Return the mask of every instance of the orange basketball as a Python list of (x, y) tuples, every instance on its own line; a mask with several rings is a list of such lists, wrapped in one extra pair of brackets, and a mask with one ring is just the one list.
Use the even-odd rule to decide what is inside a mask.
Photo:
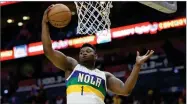
[(48, 13), (48, 15), (49, 21), (51, 25), (57, 28), (62, 28), (68, 25), (71, 20), (71, 15), (72, 15), (70, 10), (66, 5), (62, 4), (55, 4)]

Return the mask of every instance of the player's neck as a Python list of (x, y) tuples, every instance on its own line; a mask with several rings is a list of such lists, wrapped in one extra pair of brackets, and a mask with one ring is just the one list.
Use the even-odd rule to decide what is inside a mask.
[(95, 63), (93, 62), (84, 62), (80, 63), (80, 64), (91, 70), (94, 70), (95, 68)]

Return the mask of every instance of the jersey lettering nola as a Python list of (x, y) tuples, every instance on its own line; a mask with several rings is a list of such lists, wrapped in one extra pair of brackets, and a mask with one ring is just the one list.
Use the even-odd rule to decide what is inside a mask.
[(70, 76), (66, 79), (66, 84), (67, 90), (66, 88), (67, 96), (67, 100), (70, 99), (72, 100), (70, 101), (77, 100), (83, 99), (86, 104), (85, 98), (86, 99), (95, 102), (100, 102), (100, 104), (103, 104), (106, 93), (106, 80), (105, 73), (97, 69), (93, 70), (90, 70), (83, 66), (78, 64), (74, 69)]
[(98, 87), (101, 85), (101, 80), (103, 79), (96, 77), (96, 80), (94, 80), (94, 76), (92, 76), (84, 74), (79, 73), (78, 79), (78, 83), (79, 82), (83, 83), (81, 82), (87, 83), (91, 83), (89, 84), (94, 85)]

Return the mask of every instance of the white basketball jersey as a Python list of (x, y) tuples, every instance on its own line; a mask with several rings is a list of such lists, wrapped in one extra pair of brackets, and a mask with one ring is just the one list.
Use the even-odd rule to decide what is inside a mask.
[(106, 93), (107, 89), (106, 88), (106, 78), (105, 73), (101, 71), (98, 69), (90, 70), (87, 68), (79, 64), (74, 68), (74, 69), (72, 73), (70, 75), (66, 80), (66, 84), (67, 88), (66, 90), (67, 94), (67, 104), (104, 104), (104, 100)]

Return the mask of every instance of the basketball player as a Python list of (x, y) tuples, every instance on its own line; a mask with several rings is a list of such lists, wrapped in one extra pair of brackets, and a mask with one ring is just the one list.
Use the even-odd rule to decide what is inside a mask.
[(111, 73), (103, 71), (100, 70), (95, 68), (95, 62), (97, 58), (96, 50), (92, 45), (88, 44), (84, 44), (80, 49), (79, 58), (79, 62), (73, 58), (69, 56), (67, 56), (59, 51), (55, 50), (53, 50), (50, 36), (49, 29), (47, 22), (48, 22), (47, 13), (49, 11), (49, 7), (45, 12), (43, 16), (42, 25), (42, 40), (44, 52), (48, 59), (57, 67), (65, 72), (66, 84), (67, 90), (66, 88), (67, 98), (67, 104), (104, 104), (104, 99), (108, 89), (109, 90), (118, 95), (128, 96), (131, 92), (135, 85), (137, 80), (141, 65), (155, 52), (152, 50), (147, 52), (144, 56), (140, 56), (138, 51), (137, 53), (136, 62), (132, 71), (125, 83), (124, 83), (113, 75)]

